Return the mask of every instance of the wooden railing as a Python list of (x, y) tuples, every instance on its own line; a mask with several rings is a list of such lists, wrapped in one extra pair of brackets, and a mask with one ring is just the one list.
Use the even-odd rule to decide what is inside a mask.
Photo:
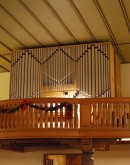
[[(126, 128), (130, 128), (130, 98), (93, 98), (87, 99), (53, 98), (39, 98), (35, 99), (31, 99), (21, 100), (23, 99), (16, 100), (12, 100), (0, 101), (0, 130), (14, 129), (33, 128), (42, 129), (46, 128), (48, 129), (52, 128), (63, 129), (76, 129), (89, 128), (87, 129), (103, 128), (107, 129), (112, 128), (122, 128), (122, 129)], [(68, 118), (67, 114), (69, 114), (69, 109), (68, 104), (72, 106), (72, 113)], [(60, 106), (62, 104), (65, 106)]]

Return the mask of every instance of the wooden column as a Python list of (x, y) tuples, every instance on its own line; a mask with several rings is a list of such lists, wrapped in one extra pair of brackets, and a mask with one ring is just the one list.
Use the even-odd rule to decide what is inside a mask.
[(94, 151), (92, 150), (88, 151), (84, 150), (82, 152), (82, 161), (81, 165), (94, 165), (94, 158), (93, 157)]
[(95, 148), (93, 143), (93, 139), (89, 139), (85, 138), (83, 139), (80, 140), (80, 141), (82, 152), (82, 158), (81, 165), (94, 165), (94, 160), (93, 156)]

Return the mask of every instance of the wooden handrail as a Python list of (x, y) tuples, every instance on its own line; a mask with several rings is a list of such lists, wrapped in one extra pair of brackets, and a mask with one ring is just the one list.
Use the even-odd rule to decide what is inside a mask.
[(43, 102), (43, 101), (47, 103), (48, 102), (56, 102), (54, 103), (65, 102), (77, 103), (81, 104), (80, 103), (84, 104), (88, 103), (92, 103), (103, 102), (101, 103), (107, 102), (107, 103), (111, 102), (115, 103), (116, 102), (130, 102), (130, 97), (121, 97), (117, 98), (119, 97), (101, 98), (59, 98), (53, 97), (55, 98), (51, 97), (44, 97), (42, 98), (29, 98), (18, 99), (2, 100), (0, 101), (0, 105), (16, 104), (19, 104), (23, 102), (23, 100), (28, 100), (30, 102), (39, 103)]

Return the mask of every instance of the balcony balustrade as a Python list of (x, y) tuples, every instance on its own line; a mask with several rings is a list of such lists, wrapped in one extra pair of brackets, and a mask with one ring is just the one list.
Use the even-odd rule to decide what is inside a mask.
[(62, 137), (69, 138), (113, 138), (130, 137), (130, 98), (84, 98), (80, 99), (76, 98), (72, 99), (73, 98), (33, 98), (29, 99), (24, 99), (26, 100), (21, 99), (0, 101), (0, 139), (17, 138), (48, 138), (46, 137), (53, 138), (64, 138)]

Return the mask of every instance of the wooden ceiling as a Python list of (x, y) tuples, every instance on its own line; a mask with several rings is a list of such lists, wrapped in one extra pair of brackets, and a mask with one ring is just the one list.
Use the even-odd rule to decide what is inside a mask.
[(110, 41), (116, 49), (117, 53), (120, 58), (122, 63), (129, 63), (130, 61), (130, 0), (0, 0), (0, 72), (5, 72), (10, 71), (11, 52), (15, 50), (21, 49), (41, 47), (56, 46), (72, 44), (103, 42)]

